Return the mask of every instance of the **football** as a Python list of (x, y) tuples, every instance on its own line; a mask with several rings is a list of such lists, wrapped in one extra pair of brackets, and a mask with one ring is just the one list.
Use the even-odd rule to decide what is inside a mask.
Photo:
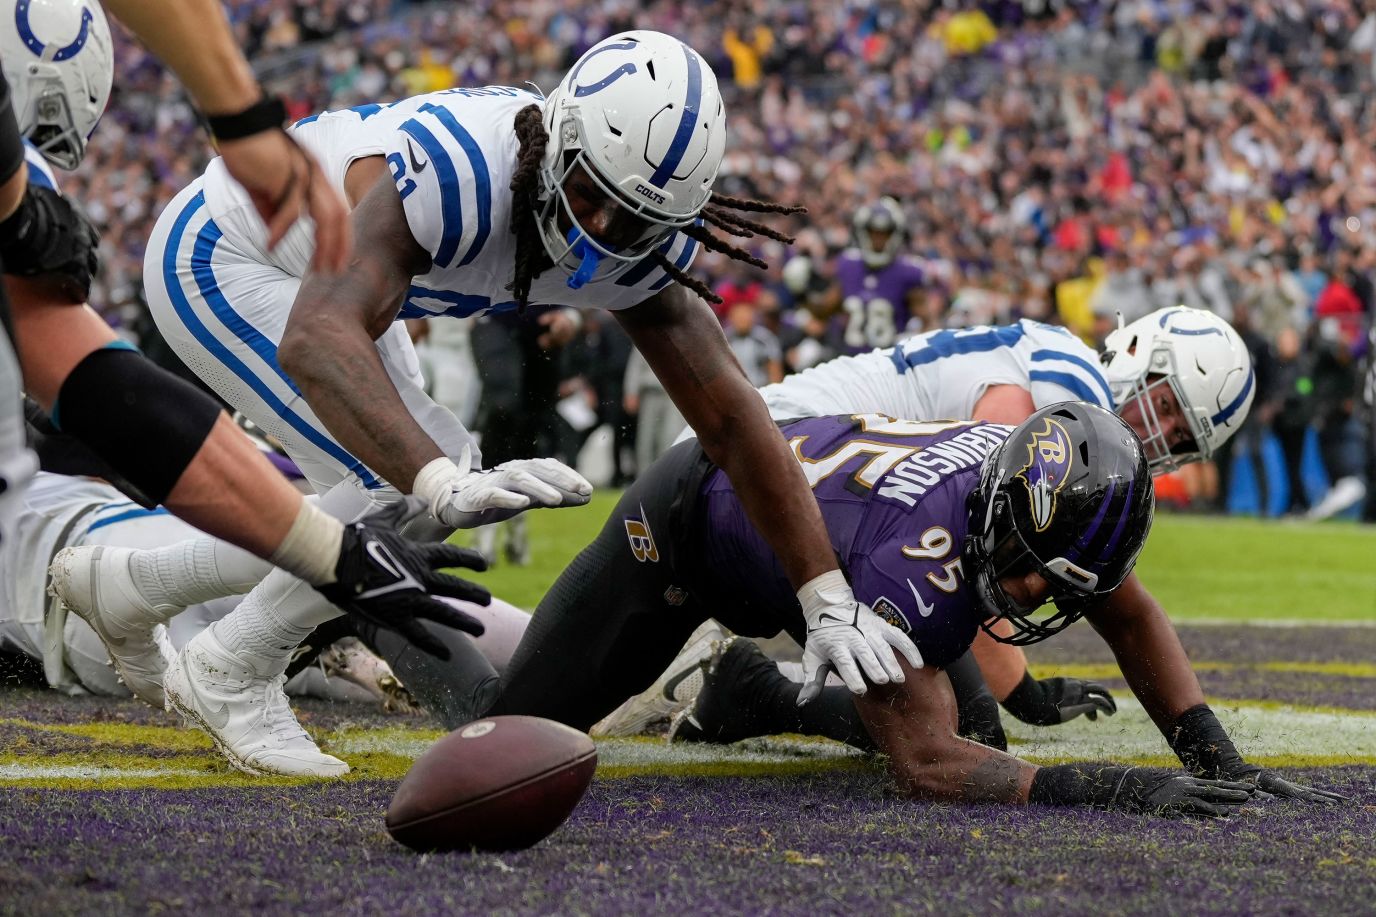
[(567, 819), (589, 786), (597, 764), (596, 746), (586, 734), (551, 720), (524, 716), (498, 716), (475, 721), (444, 737), (417, 760), (395, 793), (385, 818), (388, 831), (397, 842), (419, 851), (469, 850), (506, 851), (528, 848), (549, 835)]

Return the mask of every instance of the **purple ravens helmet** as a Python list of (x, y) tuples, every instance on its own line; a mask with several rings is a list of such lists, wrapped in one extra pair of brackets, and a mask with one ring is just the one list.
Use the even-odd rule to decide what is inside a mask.
[[(987, 629), (999, 641), (1021, 645), (1037, 642), (1071, 625), (1096, 600), (1119, 586), (1131, 571), (1150, 531), (1154, 508), (1152, 480), (1141, 442), (1120, 417), (1089, 403), (1067, 402), (1043, 407), (1014, 429), (1006, 441), (985, 460), (979, 486), (970, 494), (971, 523), (965, 551), (970, 579), (990, 618), (1010, 620), (1015, 634), (1004, 638)], [(1023, 577), (1035, 571), (1051, 588), (1032, 608), (1019, 605), (998, 583), (1005, 576)], [(1056, 602), (1055, 613), (1037, 612), (1045, 602)]]

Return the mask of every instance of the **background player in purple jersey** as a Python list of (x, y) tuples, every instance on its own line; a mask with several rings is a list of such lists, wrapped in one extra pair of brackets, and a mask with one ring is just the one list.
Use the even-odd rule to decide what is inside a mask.
[(834, 280), (824, 305), (828, 312), (836, 312), (828, 332), (832, 344), (838, 354), (853, 354), (893, 345), (900, 338), (922, 328), (913, 321), (918, 318), (925, 274), (917, 260), (899, 253), (906, 242), (905, 219), (901, 206), (892, 198), (882, 197), (876, 203), (859, 208), (852, 220), (856, 246), (840, 254), (834, 268)]
[[(1198, 778), (1163, 769), (1076, 765), (1041, 768), (957, 735), (955, 702), (943, 667), (964, 654), (982, 624), (994, 617), (1010, 621), (1024, 640), (1042, 639), (1085, 615), (1102, 613), (1098, 599), (1126, 579), (1151, 527), (1152, 487), (1141, 444), (1121, 420), (1093, 405), (1061, 404), (1038, 411), (1018, 428), (972, 422), (917, 423), (875, 414), (807, 419), (783, 427), (822, 509), (830, 542), (857, 595), (914, 641), (926, 665), (907, 660), (905, 684), (869, 690), (854, 701), (871, 744), (887, 753), (904, 790), (928, 798), (1097, 805), (1133, 810), (1223, 815), (1250, 797), (1251, 786)], [(500, 678), (464, 637), (454, 635), (450, 727), (483, 715), (521, 714), (547, 717), (584, 729), (655, 679), (694, 628), (711, 615), (743, 635), (769, 635), (783, 629), (801, 644), (808, 638), (803, 615), (780, 562), (748, 520), (731, 483), (690, 440), (672, 449), (626, 492), (598, 537), (575, 559), (541, 602), (505, 674)], [(1037, 611), (1049, 600), (1059, 605), (1048, 617)]]

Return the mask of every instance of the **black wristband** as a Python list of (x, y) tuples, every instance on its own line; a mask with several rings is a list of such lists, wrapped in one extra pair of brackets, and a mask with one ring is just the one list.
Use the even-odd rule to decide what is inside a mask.
[(1157, 768), (1095, 764), (1067, 764), (1039, 768), (1034, 778), (1029, 795), (1029, 803), (1063, 806), (1081, 805), (1131, 811), (1146, 811), (1150, 805), (1149, 798), (1162, 781), (1171, 777), (1171, 772)]
[(1029, 671), (1025, 671), (1022, 679), (1001, 703), (1004, 709), (1024, 722), (1032, 722), (1031, 718), (1035, 718), (1035, 712), (1044, 704), (1044, 688), (1037, 679), (1033, 678)]
[(245, 138), (269, 130), (282, 128), (285, 123), (287, 116), (284, 104), (279, 97), (266, 95), (257, 102), (240, 112), (226, 115), (206, 115), (205, 118), (211, 134), (218, 141), (231, 141)]
[(1093, 805), (1107, 807), (1113, 803), (1115, 795), (1121, 790), (1122, 782), (1130, 768), (1121, 766), (1090, 764), (1066, 764), (1039, 768), (1034, 778), (1029, 795), (1029, 802), (1055, 806)]
[(1215, 779), (1235, 775), (1248, 766), (1229, 738), (1225, 729), (1207, 704), (1199, 704), (1187, 710), (1176, 719), (1167, 732), (1167, 741), (1186, 769), (1196, 774)]

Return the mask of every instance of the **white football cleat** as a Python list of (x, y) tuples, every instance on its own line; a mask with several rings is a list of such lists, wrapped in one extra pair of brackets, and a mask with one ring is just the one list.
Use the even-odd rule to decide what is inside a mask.
[(343, 776), (351, 770), (344, 761), (323, 753), (298, 723), (284, 693), (284, 674), (262, 675), (228, 651), (209, 628), (196, 637), (178, 655), (168, 671), (164, 684), (169, 709), (180, 713), (188, 724), (203, 729), (235, 768), (254, 775), (276, 775), (330, 778)]
[(55, 556), (51, 566), (50, 594), (60, 599), (66, 607), (87, 622), (105, 646), (120, 679), (135, 696), (158, 709), (166, 707), (162, 679), (176, 654), (161, 622), (181, 609), (168, 606), (152, 606), (140, 593), (129, 571), (129, 560), (135, 549), (104, 546), (66, 547)]
[(704, 683), (702, 663), (712, 655), (715, 646), (729, 637), (715, 620), (709, 619), (694, 631), (684, 648), (652, 686), (644, 692), (630, 699), (592, 727), (589, 734), (595, 737), (630, 736), (639, 734), (653, 723), (670, 720), (680, 711), (693, 705)]

